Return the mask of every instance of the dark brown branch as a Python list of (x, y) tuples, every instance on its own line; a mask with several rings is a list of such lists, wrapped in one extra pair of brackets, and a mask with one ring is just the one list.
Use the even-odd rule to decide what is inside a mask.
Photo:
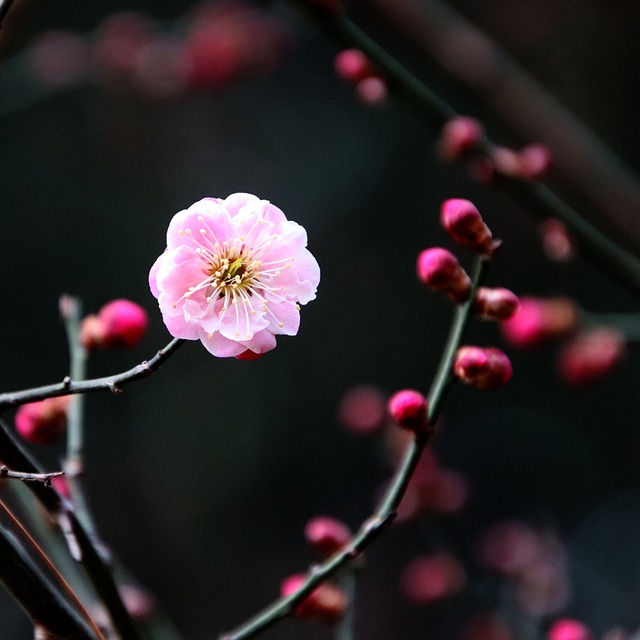
[(0, 468), (0, 479), (8, 478), (31, 482), (40, 482), (47, 486), (50, 486), (52, 478), (62, 476), (64, 475), (64, 471), (44, 473), (28, 473), (13, 471), (3, 465)]

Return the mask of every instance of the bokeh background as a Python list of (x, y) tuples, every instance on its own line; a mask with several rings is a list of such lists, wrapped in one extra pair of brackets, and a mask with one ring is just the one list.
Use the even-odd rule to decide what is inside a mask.
[[(60, 380), (68, 373), (66, 338), (56, 308), (63, 291), (80, 296), (88, 313), (119, 296), (139, 302), (150, 314), (150, 332), (134, 352), (97, 354), (89, 364), (92, 377), (123, 370), (147, 358), (170, 340), (147, 284), (148, 269), (162, 249), (171, 215), (202, 197), (246, 191), (270, 200), (305, 227), (323, 273), (317, 299), (303, 309), (300, 333), (257, 362), (215, 359), (197, 343), (186, 345), (154, 377), (129, 386), (121, 396), (95, 395), (86, 398), (88, 490), (102, 536), (137, 579), (154, 594), (186, 639), (203, 640), (233, 627), (277, 596), (280, 579), (303, 569), (316, 558), (304, 542), (303, 529), (310, 516), (327, 513), (356, 528), (368, 515), (390, 468), (382, 434), (363, 436), (346, 429), (337, 416), (341, 397), (355, 385), (373, 385), (386, 395), (401, 387), (428, 388), (451, 320), (452, 306), (420, 285), (413, 274), (416, 254), (428, 245), (452, 246), (438, 225), (439, 202), (448, 197), (472, 198), (503, 245), (488, 282), (521, 293), (571, 296), (589, 311), (634, 312), (638, 303), (626, 290), (581, 258), (560, 265), (547, 259), (538, 239), (537, 219), (524, 205), (474, 182), (464, 167), (446, 166), (434, 154), (438, 132), (399, 99), (372, 108), (357, 101), (352, 87), (334, 77), (333, 58), (340, 49), (286, 2), (242, 5), (212, 1), (206, 11), (238, 9), (240, 17), (220, 30), (251, 42), (253, 61), (217, 79), (177, 81), (171, 47), (164, 41), (133, 78), (116, 74), (97, 47), (115, 11), (138, 11), (149, 17), (157, 31), (183, 43), (205, 9), (189, 2), (52, 3), (17, 0), (0, 33), (0, 173), (2, 201), (0, 241), (0, 389), (13, 390)], [(632, 344), (625, 362), (608, 378), (588, 389), (567, 387), (555, 375), (556, 346), (525, 353), (505, 346), (494, 324), (475, 323), (470, 341), (504, 346), (516, 370), (511, 385), (492, 395), (456, 386), (447, 403), (434, 447), (441, 464), (467, 478), (466, 506), (450, 516), (428, 514), (396, 525), (369, 549), (355, 604), (355, 637), (369, 640), (463, 637), (466, 622), (477, 612), (497, 610), (503, 590), (475, 561), (484, 530), (496, 522), (515, 517), (554, 532), (565, 546), (572, 593), (559, 610), (536, 619), (516, 637), (539, 637), (552, 616), (568, 614), (583, 618), (598, 636), (615, 627), (640, 627), (639, 468), (639, 368)], [(635, 1), (573, 0), (504, 2), (459, 0), (449, 5), (486, 32), (550, 93), (607, 142), (632, 170), (640, 164), (637, 83), (640, 12)], [(495, 141), (517, 147), (531, 138), (429, 56), (397, 14), (407, 0), (362, 2), (349, 4), (352, 15), (462, 112), (482, 117)], [(408, 561), (426, 550), (446, 550), (469, 563), (466, 589), (443, 601), (420, 607), (403, 596), (399, 575)], [(640, 225), (589, 204), (577, 188), (552, 175), (560, 190), (632, 250)], [(30, 638), (29, 624), (5, 593), (0, 594), (0, 638)], [(332, 638), (330, 629), (288, 619), (263, 636), (275, 639)], [(71, 63), (36, 45), (61, 28), (83, 35)], [(45, 464), (57, 469), (62, 447), (32, 447)]]

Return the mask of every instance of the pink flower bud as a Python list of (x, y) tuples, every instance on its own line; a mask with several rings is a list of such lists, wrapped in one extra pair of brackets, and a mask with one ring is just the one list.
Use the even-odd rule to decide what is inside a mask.
[(584, 385), (600, 380), (610, 373), (621, 360), (625, 352), (625, 338), (618, 330), (606, 327), (602, 327), (583, 332), (567, 343), (559, 354), (558, 363), (558, 372), (561, 379), (569, 384), (576, 385)]
[(125, 584), (119, 584), (118, 590), (127, 611), (134, 620), (148, 620), (153, 616), (156, 610), (156, 602), (152, 595), (148, 592), (135, 585)]
[(579, 321), (579, 315), (577, 306), (571, 299), (561, 297), (546, 299), (531, 297), (522, 297), (520, 301), (520, 306), (517, 312), (510, 318), (501, 323), (501, 328), (503, 336), (508, 342), (517, 347), (532, 347), (554, 338), (562, 337), (575, 330)]
[(465, 302), (470, 297), (472, 286), (471, 280), (459, 263), (456, 257), (448, 250), (438, 247), (434, 247), (424, 250), (419, 254), (417, 262), (417, 276), (423, 283), (436, 291), (445, 295), (458, 304)]
[(352, 84), (356, 84), (365, 79), (375, 75), (375, 69), (363, 52), (358, 49), (346, 49), (337, 54), (334, 61), (334, 68), (338, 76), (344, 80)]
[(368, 105), (373, 106), (381, 104), (387, 99), (388, 95), (387, 85), (383, 78), (373, 75), (358, 82), (355, 89), (356, 95), (361, 102)]
[(309, 520), (305, 528), (305, 537), (310, 546), (316, 550), (324, 557), (329, 557), (349, 541), (351, 537), (351, 531), (345, 524), (340, 521), (330, 517), (324, 516), (318, 516)]
[[(328, 583), (324, 583), (314, 590), (295, 610), (295, 615), (300, 618), (313, 620), (326, 623), (333, 623), (338, 621), (345, 613), (347, 606), (347, 599), (342, 589), (335, 585)], [(298, 573), (285, 579), (281, 584), (281, 594), (286, 597), (298, 590), (305, 582), (306, 576)]]
[(441, 223), (444, 228), (458, 244), (480, 254), (491, 255), (495, 248), (491, 232), (484, 222), (480, 213), (472, 202), (462, 199), (449, 199), (442, 203), (441, 212)]
[(445, 160), (450, 161), (454, 161), (462, 159), (476, 148), (478, 144), (484, 137), (484, 130), (479, 121), (474, 118), (463, 116), (458, 116), (449, 120), (444, 127), (438, 145), (438, 150), (441, 157)]
[(517, 296), (510, 290), (503, 288), (496, 288), (478, 287), (474, 303), (475, 310), (481, 317), (492, 320), (504, 320), (509, 318), (515, 314), (519, 307), (520, 302)]
[(359, 385), (346, 392), (340, 402), (338, 410), (340, 423), (353, 432), (364, 434), (372, 433), (378, 430), (384, 425), (386, 418), (386, 397), (379, 388), (368, 385)]
[(548, 640), (592, 640), (593, 637), (588, 627), (582, 622), (574, 619), (566, 618), (555, 621), (550, 628), (547, 635)]
[(136, 303), (123, 299), (119, 299), (111, 302), (102, 307), (96, 316), (87, 316), (83, 321), (81, 327), (81, 340), (84, 347), (88, 349), (111, 349), (132, 348), (138, 344), (146, 331), (148, 321), (146, 311)]
[(538, 230), (544, 251), (550, 259), (559, 262), (565, 262), (571, 259), (575, 256), (576, 250), (575, 241), (564, 223), (557, 219), (553, 218), (549, 218), (539, 223)]
[(427, 604), (453, 595), (463, 587), (466, 581), (466, 576), (462, 565), (454, 556), (447, 554), (435, 554), (417, 557), (402, 571), (401, 582), (402, 590), (409, 599), (418, 604)]
[(551, 167), (552, 155), (550, 150), (546, 145), (535, 143), (524, 147), (519, 151), (520, 169), (522, 179), (535, 180), (540, 179), (546, 175)]
[(71, 495), (69, 484), (65, 476), (56, 476), (51, 479), (51, 484), (56, 491), (63, 497), (70, 501)]
[(50, 444), (55, 442), (65, 433), (67, 424), (67, 412), (71, 400), (71, 396), (61, 396), (23, 405), (18, 410), (15, 417), (16, 430), (23, 439), (29, 442), (39, 444)]
[(464, 346), (459, 348), (454, 359), (453, 370), (455, 375), (462, 381), (482, 390), (495, 390), (505, 385), (510, 379), (512, 375), (512, 367), (509, 359), (501, 350), (494, 348), (484, 348), (472, 346)]
[(424, 395), (415, 390), (407, 389), (396, 392), (390, 399), (388, 403), (388, 411), (393, 420), (402, 428), (411, 431), (424, 434), (427, 430), (428, 426), (428, 405), (427, 400)]

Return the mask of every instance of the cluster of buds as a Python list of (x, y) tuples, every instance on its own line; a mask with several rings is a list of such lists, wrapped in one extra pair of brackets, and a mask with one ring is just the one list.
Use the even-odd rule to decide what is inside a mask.
[(557, 357), (557, 369), (560, 379), (572, 385), (590, 384), (607, 376), (621, 361), (626, 351), (625, 336), (614, 327), (600, 326), (582, 326), (579, 306), (573, 300), (563, 297), (548, 298), (530, 297), (522, 297), (519, 311), (501, 325), (504, 339), (514, 346), (524, 348), (535, 347), (555, 341), (562, 343)]
[(123, 299), (117, 299), (103, 306), (96, 315), (86, 316), (82, 321), (80, 338), (83, 346), (88, 350), (105, 349), (122, 349), (136, 347), (146, 332), (148, 321), (147, 313), (142, 307), (133, 302)]
[(180, 28), (174, 33), (166, 33), (158, 23), (143, 14), (132, 12), (115, 13), (105, 18), (92, 35), (88, 37), (66, 31), (54, 31), (44, 34), (28, 51), (28, 62), (31, 75), (41, 83), (52, 88), (62, 88), (83, 83), (97, 76), (110, 86), (124, 86), (134, 88), (159, 98), (173, 97), (189, 89), (219, 88), (237, 79), (270, 71), (291, 47), (291, 38), (284, 24), (254, 6), (240, 0), (230, 0), (223, 2), (204, 1), (198, 4), (180, 22)]
[[(491, 257), (502, 243), (494, 239), (492, 233), (474, 204), (465, 199), (448, 199), (441, 205), (441, 224), (457, 244), (481, 256)], [(418, 278), (430, 288), (446, 296), (457, 304), (463, 304), (470, 299), (473, 289), (471, 279), (452, 252), (444, 248), (434, 247), (422, 251), (418, 257), (417, 266)], [(511, 364), (507, 356), (496, 348), (484, 348), (467, 346), (458, 349), (453, 368), (454, 374), (462, 381), (483, 390), (492, 390), (501, 387), (511, 378), (512, 372)], [(478, 287), (473, 302), (475, 313), (486, 319), (503, 321), (513, 316), (519, 306), (519, 300), (513, 292), (504, 288)]]
[(363, 103), (371, 105), (378, 105), (386, 100), (388, 93), (386, 82), (377, 71), (362, 51), (358, 49), (349, 49), (341, 51), (335, 58), (334, 65), (337, 76), (354, 86), (356, 95)]
[(546, 145), (534, 143), (517, 150), (501, 146), (497, 146), (492, 149), (489, 156), (475, 160), (471, 165), (471, 173), (478, 181), (484, 184), (490, 184), (499, 177), (520, 181), (534, 181), (544, 178), (551, 168), (552, 158), (550, 149)]

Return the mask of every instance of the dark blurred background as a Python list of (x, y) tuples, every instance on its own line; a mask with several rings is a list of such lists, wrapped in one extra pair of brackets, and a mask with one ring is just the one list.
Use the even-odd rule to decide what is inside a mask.
[[(114, 72), (95, 52), (107, 18), (119, 11), (142, 11), (160, 33), (184, 39), (203, 6), (176, 2), (64, 3), (17, 0), (0, 32), (1, 233), (0, 390), (14, 390), (61, 380), (68, 373), (66, 337), (57, 313), (57, 298), (63, 291), (80, 296), (88, 313), (119, 296), (136, 301), (150, 313), (150, 332), (134, 352), (96, 354), (89, 365), (92, 377), (123, 370), (147, 358), (170, 340), (147, 284), (148, 270), (164, 247), (165, 230), (173, 214), (200, 198), (246, 191), (270, 200), (308, 230), (309, 246), (323, 269), (317, 300), (303, 308), (300, 335), (281, 339), (276, 350), (256, 362), (214, 359), (198, 342), (184, 346), (153, 378), (129, 386), (121, 396), (93, 395), (86, 398), (88, 490), (102, 536), (131, 571), (157, 598), (186, 639), (203, 640), (231, 628), (277, 596), (280, 579), (303, 569), (315, 558), (302, 537), (305, 522), (315, 514), (332, 514), (356, 528), (373, 508), (375, 492), (391, 472), (380, 436), (360, 436), (340, 425), (337, 410), (342, 395), (357, 384), (375, 385), (386, 395), (403, 386), (427, 390), (451, 321), (452, 306), (420, 285), (413, 274), (416, 254), (429, 245), (452, 245), (438, 225), (439, 204), (448, 196), (473, 199), (504, 246), (489, 275), (489, 284), (538, 295), (566, 294), (591, 311), (634, 311), (636, 299), (580, 257), (563, 265), (548, 260), (539, 242), (534, 218), (524, 205), (472, 181), (464, 167), (444, 166), (434, 154), (438, 132), (400, 100), (366, 107), (332, 71), (337, 47), (287, 3), (262, 3), (245, 10), (264, 39), (261, 64), (247, 65), (219, 81), (177, 82), (165, 49), (134, 80)], [(565, 542), (573, 595), (554, 615), (574, 615), (586, 621), (598, 636), (615, 626), (632, 630), (640, 626), (637, 527), (640, 522), (637, 363), (634, 350), (610, 377), (587, 389), (569, 388), (555, 376), (555, 346), (528, 353), (505, 347), (494, 324), (475, 323), (470, 341), (504, 346), (516, 371), (508, 387), (492, 395), (456, 386), (447, 403), (434, 447), (442, 465), (462, 473), (470, 488), (465, 507), (455, 514), (399, 523), (370, 548), (355, 603), (355, 637), (369, 640), (462, 637), (464, 625), (475, 613), (497, 608), (494, 582), (471, 570), (466, 591), (424, 608), (407, 601), (398, 585), (401, 568), (424, 549), (424, 529), (445, 549), (473, 560), (482, 531), (494, 523), (512, 517), (544, 524)], [(553, 95), (610, 145), (633, 170), (640, 163), (637, 83), (640, 13), (638, 2), (593, 0), (462, 2), (450, 5), (490, 35)], [(354, 19), (375, 34), (461, 112), (482, 117), (496, 142), (516, 147), (530, 140), (468, 87), (448, 75), (388, 13), (397, 8), (363, 0), (349, 5)], [(62, 29), (85, 34), (75, 56), (88, 67), (70, 71), (47, 49), (37, 58), (43, 36)], [(631, 248), (640, 228), (608, 217), (555, 175), (559, 188)], [(5, 593), (0, 595), (0, 638), (30, 638), (29, 625)], [(331, 638), (332, 630), (289, 619), (263, 635), (266, 639)], [(56, 469), (63, 448), (32, 447), (47, 465)], [(62, 79), (50, 80), (63, 65)]]

